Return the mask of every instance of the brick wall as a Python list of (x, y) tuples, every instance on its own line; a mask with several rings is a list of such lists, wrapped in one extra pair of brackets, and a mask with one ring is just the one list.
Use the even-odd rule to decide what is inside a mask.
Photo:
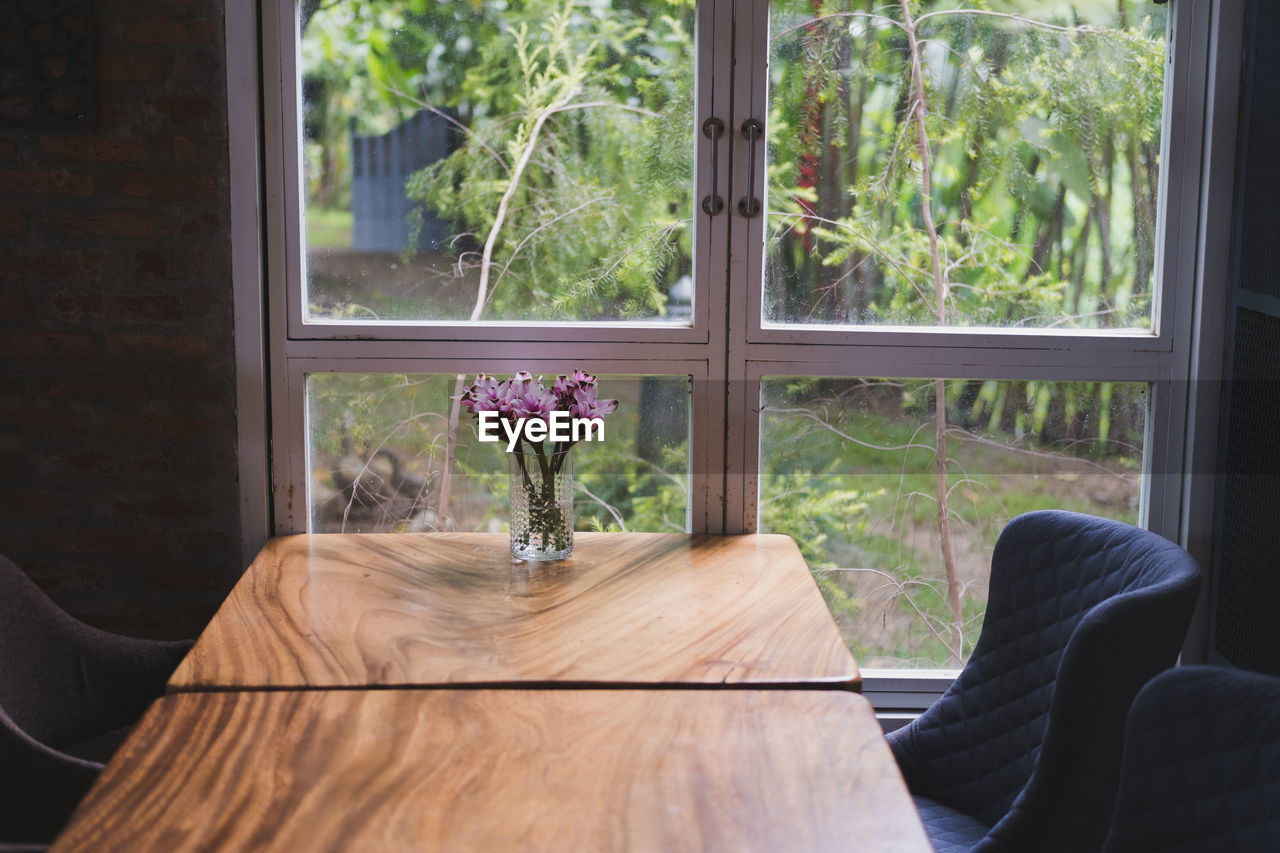
[(239, 569), (225, 68), (221, 0), (134, 0), (96, 3), (93, 31), (100, 114), (96, 126), (64, 129), (0, 129), (0, 493), (0, 548), (68, 610), (101, 627), (143, 636), (195, 636)]

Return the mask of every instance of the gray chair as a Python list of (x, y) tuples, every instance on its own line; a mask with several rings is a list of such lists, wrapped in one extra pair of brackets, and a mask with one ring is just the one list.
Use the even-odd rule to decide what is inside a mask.
[(1194, 560), (1180, 547), (1150, 532), (1118, 522), (1074, 513), (1047, 511), (1019, 515), (1002, 531), (993, 554), (988, 603), (980, 635), (969, 661), (947, 692), (913, 723), (890, 734), (888, 740), (938, 853), (1011, 851), (1098, 851), (1106, 834), (1114, 802), (1125, 719), (1134, 696), (1146, 681), (1175, 662), (1200, 590), (1200, 572)]
[(191, 641), (163, 641), (129, 638), (102, 631), (78, 621), (59, 608), (11, 561), (0, 555), (0, 842), (32, 844), (51, 843), (92, 783), (114, 747), (151, 701), (162, 693), (167, 678), (192, 645)]

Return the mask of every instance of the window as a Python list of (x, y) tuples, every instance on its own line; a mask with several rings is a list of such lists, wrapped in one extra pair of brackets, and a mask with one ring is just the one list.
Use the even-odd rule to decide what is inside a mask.
[(501, 524), (500, 454), (474, 445), (450, 400), (463, 376), (525, 369), (547, 374), (587, 367), (623, 400), (617, 436), (579, 461), (581, 527), (720, 532), (775, 530), (796, 537), (852, 646), (867, 667), (951, 669), (969, 652), (980, 621), (994, 535), (1016, 512), (1059, 505), (1177, 531), (1180, 471), (1191, 340), (1204, 68), (1204, 9), (1185, 3), (865, 3), (860, 0), (485, 0), (467, 5), (385, 0), (279, 1), (264, 12), (265, 58), (279, 85), (266, 85), (269, 267), (278, 530), (493, 528)]

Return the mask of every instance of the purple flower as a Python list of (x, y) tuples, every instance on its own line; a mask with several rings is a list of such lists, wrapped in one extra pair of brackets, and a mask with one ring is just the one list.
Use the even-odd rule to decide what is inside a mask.
[(527, 392), (535, 381), (533, 375), (526, 371), (519, 371), (509, 381), (516, 393), (521, 394)]
[(547, 420), (547, 416), (557, 408), (557, 400), (555, 394), (544, 388), (541, 382), (529, 384), (524, 392), (513, 396), (511, 407), (511, 414), (518, 418), (525, 418), (537, 420)]
[(572, 394), (578, 385), (563, 374), (556, 377), (554, 381), (552, 390), (556, 397), (557, 403), (557, 408), (567, 409), (572, 402)]
[(499, 383), (495, 399), (497, 411), (504, 415), (512, 414), (516, 401), (521, 393), (521, 387), (513, 380), (509, 380)]
[(519, 371), (510, 379), (504, 381), (479, 373), (473, 382), (458, 396), (459, 405), (477, 417), (485, 411), (497, 412), (505, 422), (521, 419), (550, 422), (552, 413), (559, 411), (567, 412), (574, 418), (599, 418), (614, 412), (618, 405), (617, 399), (599, 400), (596, 376), (578, 369), (570, 376), (558, 375), (548, 390), (540, 377), (536, 378), (527, 371)]
[(512, 404), (512, 394), (509, 381), (501, 382), (494, 378), (479, 374), (474, 383), (467, 387), (459, 399), (460, 406), (475, 414), (485, 411), (497, 411), (503, 414), (510, 413)]
[(601, 400), (597, 399), (598, 390), (594, 383), (589, 385), (580, 385), (573, 393), (574, 402), (570, 409), (570, 414), (577, 418), (587, 418), (602, 417), (613, 412), (617, 409), (617, 399)]

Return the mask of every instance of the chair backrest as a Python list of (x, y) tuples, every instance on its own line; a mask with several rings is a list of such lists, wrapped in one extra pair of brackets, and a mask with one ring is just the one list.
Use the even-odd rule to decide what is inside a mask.
[(54, 603), (11, 561), (0, 555), (0, 706), (15, 725), (40, 743), (56, 747), (131, 724), (157, 694), (156, 671), (172, 667), (188, 644), (129, 638), (96, 629), (73, 618)]
[(1247, 853), (1280, 850), (1280, 678), (1218, 667), (1184, 667), (1160, 674), (1141, 690), (1134, 702), (1126, 726), (1120, 786), (1105, 853), (1210, 853), (1216, 851)]
[[(1018, 516), (1004, 528), (994, 550), (987, 607), (980, 636), (968, 663), (950, 689), (921, 717), (889, 738), (911, 790), (994, 825), (981, 849), (1096, 849), (1105, 833), (1115, 787), (1123, 723), (1134, 694), (1147, 679), (1176, 660), (1199, 592), (1199, 568), (1182, 548), (1148, 531), (1110, 520), (1061, 511), (1041, 511)], [(1031, 831), (1047, 843), (1024, 847)]]
[(153, 698), (161, 694), (166, 678), (192, 644), (188, 641), (161, 641), (124, 637), (87, 626), (60, 609), (12, 562), (0, 555), (0, 842), (49, 842), (58, 833), (103, 766), (62, 751), (72, 743), (132, 724)]
[(102, 769), (102, 765), (60, 753), (36, 741), (15, 725), (0, 706), (0, 853), (8, 849), (5, 845), (14, 842), (49, 844), (63, 827)]
[(77, 736), (79, 726), (66, 726), (59, 720), (65, 716), (49, 706), (55, 697), (75, 696), (77, 675), (74, 670), (77, 654), (73, 649), (79, 624), (57, 606), (10, 560), (0, 555), (0, 706), (19, 728), (38, 741), (48, 744)]

